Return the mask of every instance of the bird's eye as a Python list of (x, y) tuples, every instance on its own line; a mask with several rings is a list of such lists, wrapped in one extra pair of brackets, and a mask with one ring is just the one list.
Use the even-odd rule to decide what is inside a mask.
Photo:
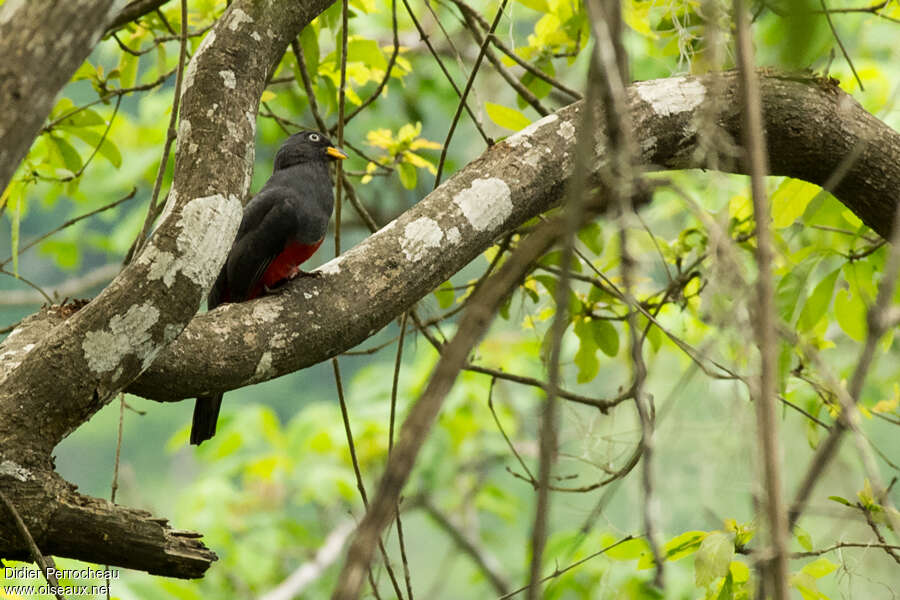
[(316, 134), (317, 133), (313, 133), (309, 135), (308, 139), (313, 142), (317, 142), (321, 139), (320, 135)]

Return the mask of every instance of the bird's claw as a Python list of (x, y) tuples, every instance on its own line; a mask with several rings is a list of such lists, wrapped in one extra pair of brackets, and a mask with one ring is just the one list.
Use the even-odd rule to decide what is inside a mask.
[(323, 277), (323, 273), (319, 271), (315, 271), (307, 272), (295, 267), (284, 279), (280, 280), (273, 286), (263, 285), (263, 288), (266, 294), (271, 294), (276, 293), (283, 289), (289, 281), (300, 277), (317, 278), (317, 279)]

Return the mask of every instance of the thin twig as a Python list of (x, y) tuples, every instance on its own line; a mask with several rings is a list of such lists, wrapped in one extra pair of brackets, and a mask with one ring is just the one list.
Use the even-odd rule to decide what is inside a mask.
[[(594, 558), (605, 553), (619, 545), (636, 538), (632, 535), (628, 535), (612, 544), (562, 569), (556, 568), (553, 573), (543, 577), (540, 582), (540, 584), (560, 576)], [(497, 600), (507, 600), (528, 589), (527, 585), (520, 588), (498, 598)]]
[(339, 558), (341, 551), (346, 540), (353, 531), (353, 521), (347, 521), (340, 524), (331, 531), (316, 553), (313, 559), (300, 565), (281, 583), (259, 598), (262, 600), (290, 600), (301, 597), (301, 593), (313, 582), (324, 574), (325, 570)]
[[(349, 414), (345, 398), (338, 358), (332, 358), (332, 364), (342, 418), (357, 485), (364, 507), (368, 508), (368, 499), (356, 452), (354, 440), (350, 424)], [(387, 552), (379, 536), (378, 544), (386, 568), (398, 599), (403, 600), (403, 596), (396, 578), (388, 560)], [(368, 567), (368, 576), (371, 587), (377, 594), (377, 588), (373, 577), (372, 570)]]
[[(848, 386), (844, 386), (835, 381), (831, 386), (841, 404), (842, 412), (827, 438), (819, 445), (794, 498), (788, 517), (789, 526), (793, 527), (806, 507), (810, 494), (827, 466), (836, 453), (844, 433), (849, 429), (855, 434), (856, 443), (865, 467), (874, 486), (884, 489), (880, 484), (877, 467), (868, 455), (865, 441), (858, 426), (860, 416), (856, 405), (860, 400), (864, 383), (875, 357), (876, 346), (890, 324), (888, 314), (900, 271), (900, 210), (894, 216), (889, 250), (875, 302), (867, 313), (867, 336)], [(894, 523), (895, 531), (900, 530), (900, 523)], [(829, 370), (823, 369), (824, 376), (829, 377)], [(888, 510), (888, 519), (896, 520)], [(885, 493), (884, 498), (886, 503), (891, 504)], [(811, 353), (816, 360), (817, 353)]]
[(412, 407), (400, 430), (399, 436), (373, 502), (360, 525), (348, 550), (346, 562), (338, 578), (338, 585), (332, 597), (335, 600), (351, 600), (357, 597), (374, 550), (382, 532), (393, 518), (397, 501), (418, 454), (450, 389), (467, 360), (470, 350), (484, 334), (495, 312), (505, 298), (518, 284), (536, 258), (542, 255), (560, 234), (562, 226), (555, 220), (540, 225), (518, 248), (491, 279), (472, 296), (460, 320), (455, 337), (445, 348), (423, 393)]
[(501, 572), (501, 566), (498, 560), (484, 549), (479, 548), (478, 544), (459, 527), (454, 524), (448, 515), (443, 512), (424, 495), (416, 498), (411, 502), (412, 506), (420, 506), (426, 513), (453, 541), (460, 550), (472, 559), (475, 564), (481, 571), (497, 593), (502, 595), (509, 592), (509, 584), (506, 578)]
[[(599, 94), (607, 139), (607, 147), (615, 149), (604, 187), (619, 208), (623, 221), (619, 229), (622, 273), (625, 295), (632, 296), (634, 262), (629, 249), (628, 228), (624, 220), (634, 215), (633, 196), (637, 188), (636, 162), (638, 154), (631, 128), (625, 85), (629, 77), (628, 62), (622, 39), (624, 27), (620, 4), (616, 0), (588, 2), (588, 6), (594, 37), (596, 42), (590, 67), (594, 77), (589, 78), (587, 105), (591, 105), (591, 96)], [(655, 443), (654, 421), (652, 398), (642, 392), (647, 373), (642, 353), (642, 344), (647, 335), (640, 337), (636, 310), (628, 312), (629, 348), (635, 404), (641, 424), (642, 485), (643, 491), (643, 514), (647, 540), (654, 560), (655, 574), (653, 582), (658, 589), (664, 589), (665, 564), (659, 522), (659, 507), (654, 491), (653, 463)], [(584, 126), (586, 130), (593, 131), (593, 127)]]
[[(629, 390), (609, 399), (595, 399), (558, 388), (557, 395), (561, 398), (598, 409), (603, 413), (623, 402), (631, 398)], [(505, 380), (546, 390), (548, 386), (547, 382), (534, 378), (510, 373), (500, 370), (469, 363), (464, 366), (464, 370), (478, 373)]]
[(295, 39), (291, 41), (291, 47), (294, 54), (308, 100), (311, 112), (319, 128), (324, 134), (328, 129), (320, 114), (316, 98), (314, 92), (311, 78), (308, 71), (302, 47)]
[[(18, 254), (20, 255), (37, 244), (43, 241), (49, 237), (69, 227), (82, 220), (90, 217), (94, 215), (114, 208), (135, 196), (137, 188), (132, 188), (131, 192), (125, 196), (110, 203), (87, 213), (80, 215), (69, 220), (52, 230), (31, 241), (24, 246), (18, 249)], [(12, 260), (12, 256), (0, 262), (0, 266), (4, 266)]]
[[(34, 292), (26, 290), (17, 290), (5, 291), (0, 299), (0, 306), (17, 306), (33, 304), (39, 304), (45, 301), (48, 296), (56, 300), (67, 297), (77, 298), (87, 290), (112, 280), (121, 271), (121, 265), (117, 263), (111, 263), (94, 269), (83, 275), (67, 280), (55, 285), (49, 292), (46, 297), (41, 290)], [(5, 330), (0, 330), (0, 334), (5, 333)]]
[(90, 155), (83, 163), (77, 172), (67, 176), (58, 178), (52, 177), (39, 176), (40, 179), (47, 181), (60, 182), (64, 183), (79, 178), (91, 163), (106, 139), (113, 123), (118, 113), (121, 103), (122, 95), (117, 95), (116, 102), (112, 114), (109, 119), (98, 143), (94, 146)]
[[(118, 483), (120, 460), (123, 437), (123, 429), (125, 402), (124, 397), (124, 393), (119, 393), (120, 409), (117, 434), (117, 441), (115, 453), (113, 476), (111, 484), (111, 489), (110, 500), (114, 505), (118, 488)], [(106, 571), (106, 592), (107, 600), (111, 599), (111, 580), (109, 568), (107, 564)]]
[(396, 0), (391, 0), (392, 28), (392, 52), (386, 67), (385, 73), (379, 84), (369, 97), (365, 100), (344, 119), (345, 124), (351, 120), (378, 98), (386, 86), (391, 76), (400, 48), (398, 30), (398, 25), (396, 5)]
[(892, 545), (884, 543), (860, 542), (840, 542), (831, 546), (818, 550), (803, 552), (791, 553), (791, 559), (814, 557), (837, 550), (845, 548), (861, 548), (866, 549), (875, 548), (884, 550), (893, 557), (895, 561), (900, 562), (900, 558), (892, 553), (900, 551), (900, 545)]
[(745, 140), (751, 175), (751, 186), (757, 237), (756, 259), (758, 271), (755, 326), (761, 361), (761, 370), (756, 397), (757, 431), (765, 497), (761, 501), (766, 516), (771, 552), (761, 552), (768, 564), (761, 565), (763, 583), (776, 600), (788, 600), (787, 536), (788, 530), (786, 511), (784, 506), (778, 421), (776, 415), (777, 340), (775, 326), (774, 284), (772, 270), (773, 244), (769, 218), (770, 213), (764, 178), (768, 170), (762, 119), (761, 96), (754, 66), (753, 50), (744, 0), (734, 0), (734, 11), (736, 16), (738, 64), (743, 102)]
[[(440, 68), (446, 79), (454, 90), (458, 97), (462, 99), (463, 95), (456, 83), (446, 68), (438, 53), (432, 45), (428, 36), (413, 12), (407, 0), (403, 0), (404, 5), (420, 36), (420, 39), (424, 42)], [(462, 103), (471, 118), (473, 123), (487, 145), (489, 146), (493, 145), (493, 141), (485, 132), (478, 117), (463, 99)]]
[(187, 0), (181, 0), (181, 33), (179, 59), (171, 112), (163, 152), (158, 169), (147, 213), (139, 235), (132, 244), (124, 261), (127, 265), (142, 249), (148, 238), (149, 231), (158, 214), (157, 205), (164, 175), (166, 171), (172, 144), (177, 137), (176, 124), (178, 120), (182, 86), (187, 52), (187, 33), (188, 25)]
[(531, 481), (535, 481), (535, 478), (511, 441), (501, 423), (493, 405), (493, 392), (497, 377), (492, 377), (488, 393), (488, 406), (497, 427), (507, 444), (513, 454), (518, 461), (521, 467)]
[(49, 304), (53, 304), (53, 300), (40, 286), (26, 278), (21, 276), (21, 274), (9, 272), (0, 265), (0, 273), (10, 276), (21, 281), (39, 293)]
[[(578, 100), (582, 99), (582, 94), (571, 88), (522, 59), (516, 52), (504, 44), (500, 37), (495, 34), (488, 34), (492, 44), (521, 67), (534, 76), (542, 80), (566, 94), (574, 100)], [(460, 0), (452, 0), (463, 12), (471, 15), (484, 30), (488, 29), (489, 25), (482, 15), (468, 4)]]
[[(0, 500), (12, 517), (15, 524), (22, 538), (26, 543), (34, 561), (42, 571), (47, 582), (51, 586), (58, 589), (59, 585), (56, 575), (47, 569), (47, 562), (41, 552), (17, 510), (4, 493), (0, 490)], [(57, 590), (53, 595), (59, 600), (64, 600), (64, 596)]]
[[(455, 130), (463, 109), (466, 105), (466, 100), (471, 89), (489, 44), (489, 40), (486, 36), (481, 44), (477, 58), (468, 78), (464, 89), (462, 93), (444, 143), (441, 152), (434, 184), (434, 190), (438, 187), (440, 183), (449, 145), (452, 139)], [(507, 4), (507, 0), (502, 0), (491, 26), (489, 33), (493, 33), (498, 25)]]
[(122, 88), (108, 91), (96, 99), (84, 105), (70, 110), (49, 123), (42, 128), (41, 133), (47, 133), (56, 127), (60, 123), (85, 110), (95, 105), (106, 101), (113, 97), (140, 91), (147, 91), (163, 84), (171, 75), (177, 71), (176, 69), (162, 75), (152, 82), (128, 88)]
[[(488, 47), (486, 54), (487, 58), (494, 68), (508, 84), (515, 90), (517, 94), (538, 112), (542, 117), (547, 116), (550, 112), (543, 106), (538, 98), (527, 88), (518, 81), (501, 62), (493, 51)], [(484, 37), (480, 31), (474, 18), (467, 12), (463, 9), (462, 14), (476, 43), (480, 45), (484, 44)], [(489, 41), (497, 38), (488, 38)]]
[[(392, 381), (390, 414), (389, 421), (389, 435), (388, 458), (393, 448), (394, 438), (396, 408), (399, 383), (399, 376), (401, 368), (405, 333), (408, 313), (404, 312), (401, 319), (400, 331)], [(399, 504), (396, 508), (396, 515), (398, 540), (408, 599), (413, 600), (411, 577), (406, 550)]]
[(818, 0), (821, 6), (833, 36), (850, 68), (860, 88), (860, 91), (865, 91), (864, 86), (855, 68), (854, 64), (839, 35), (824, 0)]

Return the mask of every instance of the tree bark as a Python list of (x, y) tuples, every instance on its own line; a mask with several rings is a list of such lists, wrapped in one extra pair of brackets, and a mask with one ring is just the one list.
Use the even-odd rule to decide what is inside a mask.
[[(394, 222), (320, 269), (324, 277), (298, 279), (276, 295), (194, 316), (223, 261), (239, 221), (252, 170), (256, 110), (268, 76), (290, 40), (331, 0), (312, 0), (301, 5), (235, 0), (196, 52), (186, 73), (173, 183), (163, 219), (144, 252), (89, 304), (48, 309), (26, 321), (0, 345), (0, 486), (27, 523), (39, 546), (49, 553), (176, 576), (199, 576), (214, 557), (189, 533), (170, 530), (162, 520), (78, 495), (52, 471), (51, 449), (123, 389), (154, 399), (172, 401), (264, 381), (327, 359), (366, 339), (472, 260), (504, 233), (556, 205), (571, 174), (580, 103), (563, 108), (492, 147)], [(838, 198), (884, 237), (893, 218), (900, 181), (900, 137), (831, 83), (764, 72), (761, 83), (772, 173), (830, 185)], [(713, 152), (714, 148), (737, 148), (742, 128), (734, 73), (695, 78), (680, 77), (636, 84), (629, 89), (629, 105), (644, 164), (650, 169), (714, 168), (744, 173), (742, 157)], [(0, 556), (21, 556), (25, 546), (6, 519), (0, 519)], [(24, 9), (22, 2), (7, 2), (0, 13), (0, 27)], [(603, 148), (597, 144), (592, 166), (597, 173), (604, 159)], [(105, 536), (87, 540), (81, 531), (103, 531)], [(829, 180), (836, 171), (844, 174), (838, 182)], [(141, 552), (123, 550), (140, 544)]]
[[(159, 401), (174, 401), (204, 393), (224, 391), (277, 377), (317, 363), (349, 349), (373, 334), (484, 251), (497, 237), (555, 205), (570, 174), (580, 102), (561, 109), (493, 147), (376, 234), (319, 269), (324, 277), (296, 279), (279, 294), (248, 303), (229, 305), (194, 318), (185, 331), (127, 390), (132, 393)], [(770, 74), (761, 79), (768, 146), (773, 175), (785, 175), (824, 185), (836, 171), (847, 171), (833, 186), (834, 195), (878, 233), (887, 237), (897, 203), (895, 190), (900, 189), (900, 135), (875, 118), (830, 82)], [(698, 78), (682, 77), (637, 83), (629, 88), (629, 103), (642, 160), (649, 170), (712, 168), (738, 173), (747, 172), (741, 156), (714, 155), (706, 142), (717, 137), (725, 148), (737, 148), (741, 129), (737, 82), (733, 73)], [(600, 166), (603, 154), (600, 148), (594, 160), (595, 172)]]
[(115, 0), (68, 0), (64, 2), (51, 2), (47, 0), (8, 0), (0, 9), (0, 56), (4, 57), (0, 69), (0, 128), (0, 190), (4, 190), (38, 134), (43, 123), (52, 108), (55, 97), (98, 42), (117, 6)]
[[(27, 525), (39, 547), (47, 553), (178, 577), (200, 577), (216, 556), (196, 540), (199, 534), (171, 530), (164, 520), (78, 494), (53, 471), (51, 452), (60, 440), (94, 414), (149, 365), (193, 317), (222, 264), (238, 226), (253, 167), (256, 116), (260, 95), (290, 40), (334, 0), (311, 0), (301, 3), (262, 3), (251, 0), (234, 0), (196, 51), (185, 73), (173, 182), (159, 227), (141, 254), (96, 298), (84, 307), (77, 305), (47, 310), (9, 335), (0, 352), (0, 415), (0, 487)], [(82, 0), (55, 6), (80, 7), (80, 12), (65, 19), (68, 30), (61, 37), (86, 54), (97, 40), (109, 16)], [(0, 33), (17, 24), (29, 31), (42, 23), (38, 9), (44, 5), (13, 0), (0, 8)], [(26, 545), (8, 518), (0, 519), (0, 556), (23, 556)], [(20, 82), (0, 81), (0, 100), (29, 84), (52, 96), (60, 86), (34, 86), (28, 78), (43, 72), (37, 68), (14, 74)], [(31, 118), (34, 102), (25, 107), (5, 112), (6, 118)], [(65, 48), (73, 56), (61, 76), (67, 79), (85, 56)], [(0, 145), (0, 165), (13, 160), (12, 146)], [(57, 14), (49, 18), (51, 36), (56, 35)], [(76, 20), (79, 24), (78, 34), (68, 32)], [(80, 23), (89, 11), (91, 18), (83, 29)], [(36, 115), (39, 125), (48, 111)]]

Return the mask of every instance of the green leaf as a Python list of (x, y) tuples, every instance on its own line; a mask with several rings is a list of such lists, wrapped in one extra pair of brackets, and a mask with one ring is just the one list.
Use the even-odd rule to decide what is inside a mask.
[(853, 507), (853, 505), (851, 502), (844, 498), (839, 496), (829, 496), (828, 499), (844, 505), (846, 506)]
[(730, 572), (725, 578), (721, 589), (719, 593), (716, 597), (716, 600), (734, 600), (733, 578)]
[(619, 339), (618, 332), (613, 324), (606, 320), (598, 319), (592, 319), (588, 322), (597, 346), (602, 351), (608, 356), (615, 357), (619, 350)]
[(548, 5), (547, 0), (517, 0), (517, 2), (531, 9), (543, 13), (547, 13), (551, 11)]
[(852, 295), (850, 291), (846, 289), (842, 289), (838, 291), (834, 301), (834, 310), (838, 323), (843, 331), (851, 338), (856, 341), (864, 341), (867, 331), (866, 318), (866, 306), (861, 300), (858, 295)]
[(342, 12), (341, 7), (342, 3), (338, 2), (332, 5), (318, 16), (316, 20), (321, 20), (325, 27), (335, 34), (339, 33)]
[[(304, 28), (300, 36), (300, 43), (308, 72), (311, 76), (314, 82), (315, 78), (312, 74), (318, 73), (319, 69), (320, 55), (318, 41), (318, 29), (312, 24)], [(298, 68), (296, 78), (303, 83)]]
[(788, 178), (784, 180), (771, 197), (771, 212), (773, 220), (773, 226), (778, 229), (785, 228), (791, 225), (803, 214), (811, 200), (821, 191), (821, 187), (800, 180)]
[(676, 561), (695, 552), (699, 549), (701, 542), (707, 537), (708, 533), (704, 531), (687, 531), (671, 539), (665, 544), (664, 549), (666, 556), (666, 560), (672, 561)]
[(490, 102), (485, 102), (485, 108), (489, 118), (496, 124), (501, 127), (515, 131), (523, 129), (530, 124), (530, 120), (518, 110)]
[(20, 223), (22, 215), (22, 209), (24, 202), (24, 195), (25, 185), (19, 180), (14, 180), (7, 188), (3, 194), (1, 206), (11, 206), (15, 208), (11, 213), (11, 256), (13, 264), (13, 274), (18, 278), (18, 260), (19, 256), (18, 252), (20, 236)]
[(70, 128), (63, 128), (96, 149), (99, 144), (98, 153), (105, 158), (117, 169), (121, 167), (122, 162), (122, 158), (117, 146), (111, 140), (108, 136), (104, 138), (101, 134), (93, 130), (79, 127), (77, 128)]
[(98, 113), (90, 108), (86, 108), (75, 113), (60, 123), (63, 127), (79, 127), (104, 126), (107, 124), (106, 120)]
[(87, 60), (85, 60), (72, 77), (71, 81), (77, 81), (85, 79), (90, 79), (96, 75), (96, 68)]
[(732, 561), (729, 568), (733, 581), (737, 583), (744, 583), (748, 581), (750, 573), (747, 565), (739, 561)]
[(776, 289), (775, 296), (775, 301), (779, 316), (786, 322), (793, 322), (793, 317), (800, 299), (808, 288), (806, 282), (813, 268), (818, 264), (818, 260), (807, 260), (800, 263), (783, 276)]
[(367, 66), (378, 70), (385, 71), (387, 67), (387, 61), (383, 52), (375, 40), (363, 39), (353, 39), (348, 42), (348, 61), (361, 62)]
[(594, 320), (580, 317), (576, 319), (574, 331), (580, 342), (578, 350), (575, 355), (574, 362), (578, 368), (577, 383), (585, 383), (593, 380), (596, 376), (599, 370), (599, 362), (596, 355), (597, 346), (593, 332), (593, 326)]
[(396, 165), (396, 169), (402, 185), (407, 189), (413, 189), (416, 187), (417, 179), (417, 174), (416, 169), (413, 165), (403, 162)]
[(819, 282), (805, 303), (799, 317), (798, 324), (799, 331), (804, 332), (813, 329), (824, 316), (831, 302), (837, 277), (841, 269), (837, 268)]
[(540, 283), (548, 292), (551, 298), (555, 297), (558, 281), (556, 277), (549, 275), (538, 274), (540, 275), (532, 275), (533, 279)]
[(698, 587), (705, 587), (719, 578), (727, 575), (729, 571), (729, 566), (734, 555), (734, 546), (733, 535), (720, 531), (715, 531), (708, 534), (701, 543), (695, 559), (695, 582)]
[(455, 297), (453, 287), (450, 281), (444, 281), (434, 292), (435, 297), (437, 300), (440, 308), (444, 309), (449, 308), (453, 304)]
[(56, 156), (50, 161), (57, 165), (61, 164), (73, 174), (78, 172), (82, 168), (83, 164), (79, 154), (71, 145), (70, 143), (63, 138), (51, 135), (50, 139), (52, 143), (50, 152)]
[(791, 586), (799, 591), (803, 600), (823, 600), (823, 597), (818, 590), (815, 578), (806, 573), (801, 572), (791, 575), (790, 582)]
[(602, 254), (604, 244), (602, 227), (597, 222), (592, 222), (586, 226), (581, 228), (578, 232), (578, 239), (595, 254), (598, 255)]
[(366, 14), (369, 14), (377, 11), (375, 0), (351, 0), (349, 4), (354, 7)]
[(119, 78), (121, 87), (126, 88), (134, 87), (137, 79), (139, 61), (139, 57), (125, 52), (122, 52), (118, 68), (120, 74)]
[(59, 267), (67, 270), (75, 268), (80, 262), (79, 245), (73, 241), (50, 240), (43, 242), (40, 246), (40, 254), (52, 256)]
[[(649, 547), (646, 541), (642, 538), (637, 538), (624, 542), (607, 551), (604, 556), (614, 560), (623, 561), (628, 561), (637, 559), (649, 551)], [(610, 545), (616, 541), (612, 536), (604, 535), (601, 542), (604, 546)]]
[(831, 573), (837, 569), (838, 565), (826, 558), (821, 557), (815, 561), (804, 566), (801, 570), (801, 572), (805, 573), (816, 579), (823, 577)]
[(812, 551), (812, 540), (810, 534), (799, 526), (795, 525), (794, 528), (794, 534), (799, 544), (807, 551)]

